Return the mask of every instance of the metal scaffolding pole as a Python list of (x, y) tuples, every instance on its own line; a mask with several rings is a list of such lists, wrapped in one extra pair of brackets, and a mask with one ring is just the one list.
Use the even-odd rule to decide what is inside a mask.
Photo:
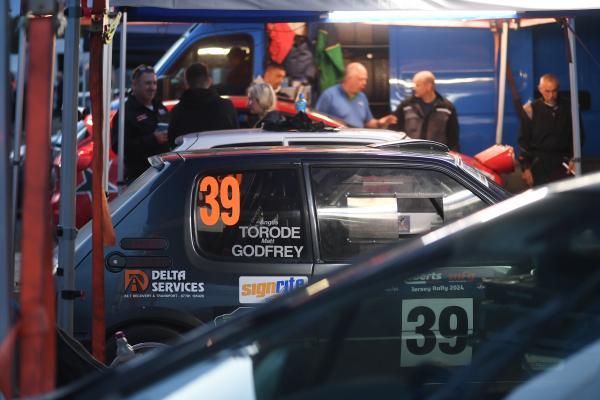
[(72, 335), (73, 331), (73, 305), (75, 285), (74, 252), (74, 243), (77, 232), (75, 223), (76, 215), (76, 183), (77, 143), (76, 137), (77, 131), (79, 73), (80, 23), (78, 8), (80, 0), (68, 0), (68, 22), (65, 37), (65, 51), (63, 81), (63, 95), (62, 128), (63, 132), (61, 149), (61, 183), (60, 188), (61, 192), (60, 207), (59, 266), (63, 272), (61, 295), (58, 298), (58, 324), (63, 330)]
[(11, 91), (9, 87), (9, 76), (8, 55), (10, 50), (9, 43), (9, 16), (8, 1), (0, 1), (0, 94), (1, 98), (0, 105), (0, 343), (7, 337), (11, 324), (11, 310), (10, 305), (13, 288), (12, 272), (14, 258), (12, 253), (13, 247), (13, 232), (10, 214), (11, 210), (11, 180), (9, 164), (10, 132), (10, 124), (9, 95)]
[(569, 18), (568, 21), (569, 27), (568, 31), (569, 45), (571, 53), (571, 59), (569, 65), (570, 93), (571, 101), (572, 129), (573, 135), (572, 139), (573, 147), (573, 155), (575, 162), (575, 176), (581, 176), (582, 172), (581, 163), (580, 125), (578, 95), (577, 65), (576, 56), (575, 29), (575, 18)]
[(508, 32), (508, 22), (504, 21), (502, 24), (502, 33), (501, 40), (500, 61), (499, 85), (498, 98), (497, 120), (496, 135), (496, 143), (501, 145), (503, 138), (504, 108), (505, 108), (506, 81), (507, 67)]
[(103, 144), (104, 148), (103, 153), (104, 159), (103, 163), (104, 167), (103, 174), (103, 182), (104, 192), (108, 194), (109, 188), (110, 149), (110, 114), (112, 95), (112, 87), (111, 83), (112, 77), (112, 42), (111, 42), (103, 46), (103, 71), (104, 77), (103, 82), (104, 117), (102, 126), (103, 138)]
[[(18, 239), (16, 236), (16, 221), (18, 204), (19, 184), (20, 172), (22, 168), (21, 148), (23, 135), (23, 103), (24, 96), (26, 61), (27, 38), (26, 31), (26, 23), (21, 23), (19, 29), (19, 39), (18, 58), (16, 82), (15, 113), (14, 121), (13, 140), (12, 187), (12, 197), (11, 228), (14, 236), (12, 250), (13, 256), (15, 251), (15, 244)], [(17, 271), (10, 271), (15, 273)]]
[(124, 146), (125, 98), (126, 55), (127, 35), (127, 12), (125, 11), (122, 15), (120, 54), (120, 70), (119, 93), (119, 108), (118, 131), (118, 176), (117, 180), (119, 186), (124, 184)]

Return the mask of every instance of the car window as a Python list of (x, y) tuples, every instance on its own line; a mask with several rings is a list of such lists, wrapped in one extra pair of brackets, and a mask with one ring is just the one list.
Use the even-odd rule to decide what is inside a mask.
[(305, 222), (302, 216), (301, 184), (296, 170), (290, 169), (278, 170), (240, 170), (212, 175), (201, 176), (197, 182), (194, 206), (194, 223), (197, 245), (204, 255), (233, 261), (250, 262), (266, 262), (273, 261), (293, 263), (307, 260), (310, 255), (306, 245)]
[(365, 167), (323, 167), (311, 167), (311, 183), (317, 214), (321, 256), (324, 261), (346, 260), (352, 257), (387, 243), (405, 239), (431, 231), (445, 223), (462, 217), (486, 206), (483, 201), (452, 178), (438, 171), (403, 168)]
[[(184, 76), (185, 70), (189, 65), (199, 62), (204, 63), (209, 69), (214, 86), (220, 94), (235, 95), (246, 95), (246, 90), (252, 80), (253, 41), (251, 35), (245, 34), (235, 34), (231, 35), (221, 35), (208, 37), (200, 40), (187, 49), (183, 56), (168, 70), (169, 82), (169, 93), (164, 93), (163, 98), (179, 98), (185, 89)], [(233, 48), (233, 53), (240, 53), (236, 57), (228, 56)]]

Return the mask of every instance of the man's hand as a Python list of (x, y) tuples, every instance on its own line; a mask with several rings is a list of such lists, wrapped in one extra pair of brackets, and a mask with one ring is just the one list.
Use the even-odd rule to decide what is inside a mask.
[(168, 138), (167, 131), (155, 131), (154, 134), (158, 143), (161, 144), (167, 143), (168, 142)]
[(396, 115), (392, 114), (390, 114), (383, 117), (378, 120), (378, 127), (386, 129), (390, 124), (394, 124), (397, 123), (397, 119)]
[(390, 124), (394, 124), (397, 122), (397, 118), (394, 114), (390, 114), (388, 115), (383, 117), (379, 119), (374, 118), (367, 122), (365, 125), (366, 128), (380, 128), (384, 129), (387, 128)]
[(521, 175), (522, 179), (528, 187), (532, 187), (534, 182), (533, 180), (533, 176), (530, 169), (523, 169)]
[(576, 175), (576, 166), (575, 161), (571, 159), (568, 164), (567, 167), (567, 173), (574, 176)]

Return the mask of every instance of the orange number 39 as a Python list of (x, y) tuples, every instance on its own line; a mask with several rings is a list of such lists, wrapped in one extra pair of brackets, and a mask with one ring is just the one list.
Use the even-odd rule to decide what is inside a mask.
[(227, 176), (219, 183), (215, 177), (207, 176), (201, 180), (199, 190), (205, 194), (204, 200), (207, 206), (200, 209), (200, 215), (202, 223), (208, 226), (215, 225), (221, 217), (224, 225), (229, 226), (235, 225), (239, 221), (240, 213), (240, 193), (238, 180), (232, 176)]

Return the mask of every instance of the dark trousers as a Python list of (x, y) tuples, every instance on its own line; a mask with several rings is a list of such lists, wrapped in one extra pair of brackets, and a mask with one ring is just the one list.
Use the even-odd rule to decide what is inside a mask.
[(563, 163), (568, 163), (568, 158), (560, 156), (537, 156), (531, 165), (531, 169), (534, 181), (534, 186), (538, 186), (566, 178), (570, 176), (567, 171), (567, 170), (563, 165)]

